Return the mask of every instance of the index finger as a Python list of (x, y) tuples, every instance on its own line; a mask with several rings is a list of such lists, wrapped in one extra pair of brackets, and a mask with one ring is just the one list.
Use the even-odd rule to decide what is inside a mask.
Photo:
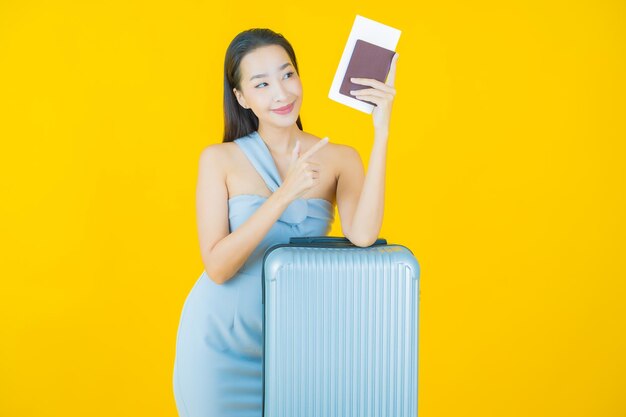
[(327, 136), (319, 141), (306, 152), (301, 156), (301, 159), (306, 159), (322, 147), (327, 144), (329, 140)]

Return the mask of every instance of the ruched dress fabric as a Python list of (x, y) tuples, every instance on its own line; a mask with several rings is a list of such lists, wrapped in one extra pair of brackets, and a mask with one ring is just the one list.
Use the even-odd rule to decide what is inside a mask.
[[(261, 272), (264, 252), (272, 245), (289, 242), (291, 236), (320, 236), (327, 235), (334, 219), (334, 207), (330, 201), (319, 198), (293, 200), (237, 273), (221, 286), (211, 280), (205, 270), (198, 278), (184, 302), (178, 328), (173, 376), (173, 386), (177, 410), (181, 417), (262, 417), (263, 391), (262, 359), (263, 355), (262, 291)], [(280, 176), (269, 149), (258, 133), (254, 132), (234, 140), (263, 179), (273, 193), (281, 184)], [(228, 202), (230, 232), (235, 231), (240, 226), (263, 204), (267, 197), (250, 194), (234, 195)]]

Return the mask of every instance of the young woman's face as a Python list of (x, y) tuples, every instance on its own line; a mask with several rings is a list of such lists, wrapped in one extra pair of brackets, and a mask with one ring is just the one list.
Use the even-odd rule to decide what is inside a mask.
[[(250, 108), (260, 120), (274, 125), (287, 127), (294, 124), (298, 117), (303, 94), (301, 81), (286, 51), (280, 45), (269, 45), (257, 49), (245, 55), (241, 62), (240, 67), (242, 77), (240, 82), (241, 90), (233, 89), (239, 103), (245, 108)], [(289, 112), (279, 112), (273, 111), (289, 105), (293, 106)]]

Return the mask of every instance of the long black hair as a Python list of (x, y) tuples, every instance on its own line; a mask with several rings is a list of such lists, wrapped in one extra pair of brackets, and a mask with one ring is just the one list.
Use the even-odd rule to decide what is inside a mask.
[[(224, 66), (224, 133), (223, 142), (229, 142), (257, 130), (259, 126), (258, 118), (251, 109), (245, 109), (238, 102), (232, 88), (241, 91), (241, 75), (240, 64), (245, 55), (260, 47), (271, 45), (278, 45), (283, 47), (289, 56), (298, 76), (299, 72), (295, 53), (291, 45), (284, 36), (269, 29), (261, 28), (254, 28), (239, 33), (231, 42), (226, 51)], [(296, 122), (301, 131), (302, 125), (299, 114)]]

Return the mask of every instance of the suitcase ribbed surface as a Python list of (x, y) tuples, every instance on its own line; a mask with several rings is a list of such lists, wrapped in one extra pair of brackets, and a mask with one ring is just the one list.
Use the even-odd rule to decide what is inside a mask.
[(365, 248), (280, 247), (267, 254), (264, 266), (265, 339), (264, 366), (264, 417), (276, 417), (417, 416), (417, 385), (419, 286), (419, 265), (409, 250), (399, 244)]

